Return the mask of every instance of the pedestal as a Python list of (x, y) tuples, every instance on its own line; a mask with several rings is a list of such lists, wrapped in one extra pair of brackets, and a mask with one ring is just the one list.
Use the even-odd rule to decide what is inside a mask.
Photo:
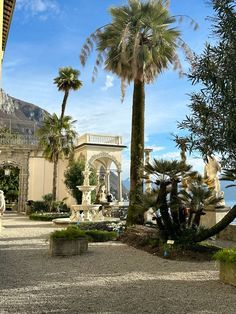
[(207, 228), (210, 228), (220, 221), (228, 212), (230, 209), (229, 207), (219, 208), (214, 208), (210, 207), (205, 210), (206, 214), (207, 215), (202, 216), (201, 219), (201, 225)]

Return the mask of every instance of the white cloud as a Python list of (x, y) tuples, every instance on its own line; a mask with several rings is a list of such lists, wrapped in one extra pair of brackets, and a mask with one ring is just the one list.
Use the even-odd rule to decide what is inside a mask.
[(110, 75), (106, 75), (106, 77), (105, 86), (101, 89), (105, 91), (114, 86), (113, 80), (114, 82), (114, 77)]
[(59, 12), (60, 11), (58, 2), (55, 0), (18, 0), (16, 6), (17, 9), (20, 10), (26, 11), (31, 14), (33, 15), (37, 15), (42, 18), (42, 17), (46, 18), (48, 14), (58, 14)]
[(180, 153), (178, 152), (169, 152), (164, 154), (163, 154), (159, 156), (159, 159), (176, 159), (174, 160), (178, 159), (176, 160), (180, 159)]
[(153, 152), (158, 152), (163, 150), (166, 148), (163, 146), (159, 146), (151, 145), (147, 145), (147, 148), (149, 148), (153, 150)]

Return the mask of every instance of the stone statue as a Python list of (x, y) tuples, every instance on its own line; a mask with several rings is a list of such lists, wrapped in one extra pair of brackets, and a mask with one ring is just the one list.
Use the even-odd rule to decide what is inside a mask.
[(144, 224), (156, 224), (155, 216), (156, 217), (154, 210), (152, 209), (154, 208), (149, 208), (148, 210), (144, 212)]
[(97, 192), (96, 201), (95, 203), (99, 204), (101, 203), (105, 203), (107, 202), (106, 193), (106, 187), (104, 177), (103, 177), (101, 178), (100, 179), (100, 184)]
[(217, 173), (221, 171), (221, 167), (219, 163), (215, 158), (213, 155), (213, 157), (207, 156), (207, 163), (205, 164), (204, 173), (204, 177), (205, 181), (209, 188), (213, 188), (216, 193), (216, 196), (219, 197), (222, 195), (220, 189), (220, 182)]
[(5, 204), (5, 200), (4, 193), (1, 189), (0, 192), (0, 213), (2, 216), (5, 211), (6, 205)]

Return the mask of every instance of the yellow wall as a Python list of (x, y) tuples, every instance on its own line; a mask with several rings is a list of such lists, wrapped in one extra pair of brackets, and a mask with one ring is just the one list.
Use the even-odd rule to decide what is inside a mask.
[[(29, 163), (29, 178), (28, 200), (32, 200), (36, 201), (38, 200), (42, 200), (42, 196), (46, 194), (52, 193), (53, 168), (53, 163), (48, 162), (43, 158), (41, 153), (36, 154), (38, 155), (33, 154), (30, 156)], [(68, 206), (76, 204), (76, 202), (70, 195), (64, 183), (64, 172), (67, 167), (68, 163), (67, 159), (63, 161), (59, 161), (58, 167), (57, 190), (57, 199), (60, 200), (67, 198), (66, 202)]]

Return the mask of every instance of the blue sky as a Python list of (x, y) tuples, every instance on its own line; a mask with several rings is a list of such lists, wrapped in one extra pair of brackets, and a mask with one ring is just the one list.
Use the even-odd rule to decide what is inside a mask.
[[(80, 78), (83, 82), (83, 88), (77, 92), (72, 92), (69, 97), (66, 113), (77, 120), (77, 129), (80, 134), (87, 132), (94, 132), (104, 134), (122, 135), (124, 144), (129, 147), (130, 142), (132, 92), (132, 85), (127, 88), (125, 100), (121, 104), (120, 97), (120, 84), (119, 79), (101, 69), (95, 82), (91, 82), (94, 59), (93, 54), (84, 69), (80, 64), (79, 54), (86, 37), (97, 28), (109, 22), (110, 18), (108, 11), (109, 7), (128, 3), (124, 0), (18, 0), (12, 23), (3, 64), (3, 88), (9, 95), (35, 104), (49, 111), (59, 113), (63, 94), (57, 91), (56, 87), (53, 83), (53, 78), (57, 76), (59, 67), (71, 66), (80, 70), (81, 74)], [(177, 73), (171, 69), (158, 77), (155, 83), (146, 87), (146, 128), (145, 147), (153, 147), (152, 157), (163, 158), (178, 158), (179, 153), (171, 139), (171, 133), (177, 132), (177, 121), (181, 121), (187, 113), (188, 94), (197, 89), (185, 78), (180, 79)], [(199, 28), (196, 32), (190, 27), (187, 18), (180, 26), (182, 36), (192, 50), (198, 53), (202, 52), (205, 41), (212, 41), (209, 21), (205, 18), (212, 15), (211, 7), (207, 5), (205, 0), (171, 0), (171, 14), (176, 15), (181, 14), (190, 16), (199, 24)], [(129, 148), (123, 154), (123, 180), (129, 176)], [(202, 170), (202, 161), (193, 155), (189, 160), (197, 169)], [(182, 56), (184, 70), (188, 72), (188, 65)]]

